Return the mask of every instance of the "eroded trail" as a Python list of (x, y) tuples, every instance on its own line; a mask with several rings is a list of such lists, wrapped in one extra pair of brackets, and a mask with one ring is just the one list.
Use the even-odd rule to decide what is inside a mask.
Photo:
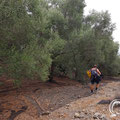
[[(75, 81), (72, 81), (66, 78), (55, 78), (56, 82), (57, 83), (41, 83), (38, 81), (28, 84), (27, 83), (20, 89), (12, 89), (10, 88), (11, 84), (8, 80), (9, 85), (8, 86), (4, 86), (4, 88), (1, 88), (0, 97), (0, 120), (50, 120), (72, 120), (74, 115), (75, 111), (84, 109), (86, 105), (87, 106), (92, 103), (93, 99), (95, 104), (105, 97), (102, 96), (109, 96), (109, 94), (104, 91), (110, 92), (112, 86), (115, 90), (114, 91), (118, 90), (116, 89), (115, 89), (118, 84), (119, 82), (104, 81), (101, 85), (100, 91), (96, 94), (91, 95), (90, 91), (89, 90), (89, 86), (87, 85), (84, 86), (79, 83)], [(111, 83), (110, 88), (106, 86), (110, 85)], [(111, 93), (110, 96), (111, 98)]]

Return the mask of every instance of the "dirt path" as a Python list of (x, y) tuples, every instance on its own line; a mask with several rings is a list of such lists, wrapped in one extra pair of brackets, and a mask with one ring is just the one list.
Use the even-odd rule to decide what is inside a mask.
[[(104, 101), (111, 101), (118, 97), (120, 98), (120, 92), (119, 94), (120, 88), (120, 82), (112, 82), (103, 87), (97, 92), (90, 96), (83, 98), (81, 98), (63, 107), (56, 110), (49, 115), (47, 116), (43, 116), (37, 120), (120, 120), (120, 116), (117, 116), (112, 118), (110, 113), (109, 110), (109, 104), (98, 104), (99, 102)], [(93, 116), (97, 113), (98, 113), (104, 116), (105, 116), (105, 118), (99, 119), (100, 118), (94, 119)], [(78, 113), (79, 118), (75, 118), (75, 114)], [(119, 107), (119, 111), (120, 113), (120, 109)]]
[[(84, 86), (83, 86), (79, 83), (75, 81), (72, 81), (66, 78), (55, 78), (56, 82), (57, 83), (41, 83), (38, 81), (28, 84), (27, 83), (20, 89), (11, 89), (11, 85), (10, 80), (8, 83), (10, 83), (8, 86), (0, 89), (3, 92), (0, 92), (0, 120), (72, 120), (74, 115), (75, 111), (83, 109), (86, 106), (94, 100), (94, 104), (100, 100), (99, 96), (96, 94), (91, 96), (88, 85)], [(100, 85), (102, 86), (99, 92), (100, 98), (101, 96), (103, 100), (104, 90), (105, 86), (113, 83), (108, 83), (111, 81), (106, 81), (108, 82), (104, 82)], [(113, 82), (117, 87), (118, 83), (119, 82)], [(97, 101), (95, 100), (96, 96), (98, 97)], [(10, 92), (9, 90), (10, 87)], [(103, 93), (100, 92), (102, 91)]]

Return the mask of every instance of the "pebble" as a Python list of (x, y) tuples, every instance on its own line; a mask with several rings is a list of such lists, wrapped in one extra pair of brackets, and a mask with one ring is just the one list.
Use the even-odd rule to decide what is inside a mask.
[(80, 118), (80, 114), (79, 113), (75, 113), (74, 118)]
[(53, 110), (53, 108), (50, 108), (50, 110)]
[(42, 115), (49, 115), (50, 113), (50, 111), (45, 111), (47, 112), (43, 112)]
[(93, 115), (94, 120), (95, 119), (104, 120), (108, 120), (104, 114), (96, 113)]
[(101, 117), (101, 114), (99, 113), (95, 113), (93, 116), (94, 119), (97, 119)]
[(81, 98), (81, 96), (77, 96), (77, 98)]
[(100, 119), (103, 120), (108, 120), (104, 114), (102, 115), (101, 115)]

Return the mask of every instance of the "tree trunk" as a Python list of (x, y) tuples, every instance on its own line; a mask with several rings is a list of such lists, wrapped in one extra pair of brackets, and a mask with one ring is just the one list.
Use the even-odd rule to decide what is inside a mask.
[(49, 80), (47, 81), (51, 82), (54, 82), (53, 78), (54, 70), (54, 62), (52, 62), (50, 70)]

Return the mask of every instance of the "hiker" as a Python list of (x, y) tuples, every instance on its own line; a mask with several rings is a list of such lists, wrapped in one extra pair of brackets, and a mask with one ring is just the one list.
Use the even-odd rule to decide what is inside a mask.
[(100, 81), (101, 81), (101, 76), (100, 78), (101, 74), (101, 73), (97, 67), (97, 65), (94, 65), (93, 69), (92, 67), (90, 71), (91, 71), (91, 83), (90, 90), (91, 88), (91, 93), (93, 93), (94, 85), (96, 82), (96, 91), (98, 89)]

